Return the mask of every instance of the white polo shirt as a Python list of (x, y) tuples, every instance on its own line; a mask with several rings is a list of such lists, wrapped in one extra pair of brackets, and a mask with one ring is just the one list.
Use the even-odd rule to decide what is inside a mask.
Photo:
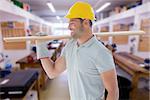
[(68, 74), (68, 81), (70, 94), (71, 100), (103, 100), (104, 95), (104, 91), (105, 89), (101, 78), (100, 75), (103, 72), (105, 72), (114, 68), (115, 68), (114, 62), (111, 53), (101, 42), (97, 40), (95, 36), (92, 37), (92, 38), (85, 43), (81, 45), (78, 48), (77, 41), (73, 39), (72, 39), (67, 43), (63, 50), (61, 55), (65, 57), (66, 61), (66, 65)]

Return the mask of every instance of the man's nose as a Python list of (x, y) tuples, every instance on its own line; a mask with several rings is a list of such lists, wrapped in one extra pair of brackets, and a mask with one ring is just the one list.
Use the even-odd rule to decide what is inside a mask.
[(70, 24), (69, 23), (68, 28), (70, 31), (71, 29)]

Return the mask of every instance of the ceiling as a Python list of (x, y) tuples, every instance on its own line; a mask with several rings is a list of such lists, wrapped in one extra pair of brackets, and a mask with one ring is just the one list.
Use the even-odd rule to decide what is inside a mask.
[[(69, 9), (76, 1), (77, 0), (18, 0), (25, 3), (28, 3), (31, 7), (32, 13), (48, 21), (56, 23), (54, 22), (60, 22), (57, 18), (56, 20), (56, 15), (60, 16), (62, 21), (65, 22), (67, 22), (67, 18), (66, 20), (64, 17)], [(89, 3), (90, 3), (94, 9), (95, 10), (96, 10), (105, 3), (107, 2), (111, 2), (111, 6), (110, 6), (104, 10), (105, 11), (103, 12), (108, 11), (112, 9), (116, 6), (121, 5), (125, 5), (136, 1), (140, 1), (138, 0), (81, 0)], [(51, 12), (51, 11), (46, 4), (48, 2), (52, 2), (52, 5), (53, 3), (55, 10), (56, 8), (56, 13)]]

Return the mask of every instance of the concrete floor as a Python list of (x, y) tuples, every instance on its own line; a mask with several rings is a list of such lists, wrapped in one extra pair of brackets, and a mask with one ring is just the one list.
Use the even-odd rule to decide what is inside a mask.
[(69, 92), (68, 87), (67, 79), (67, 75), (66, 71), (63, 73), (58, 77), (52, 80), (49, 80), (44, 90), (43, 88), (40, 92), (40, 100), (70, 100)]

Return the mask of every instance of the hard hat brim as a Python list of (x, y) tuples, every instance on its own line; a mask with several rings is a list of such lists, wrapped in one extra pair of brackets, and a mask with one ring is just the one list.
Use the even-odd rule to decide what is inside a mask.
[(77, 18), (87, 19), (92, 20), (96, 20), (95, 16), (94, 18), (87, 18), (89, 17), (85, 18), (87, 17), (82, 17), (74, 16), (67, 14), (69, 15), (63, 16), (68, 19)]

